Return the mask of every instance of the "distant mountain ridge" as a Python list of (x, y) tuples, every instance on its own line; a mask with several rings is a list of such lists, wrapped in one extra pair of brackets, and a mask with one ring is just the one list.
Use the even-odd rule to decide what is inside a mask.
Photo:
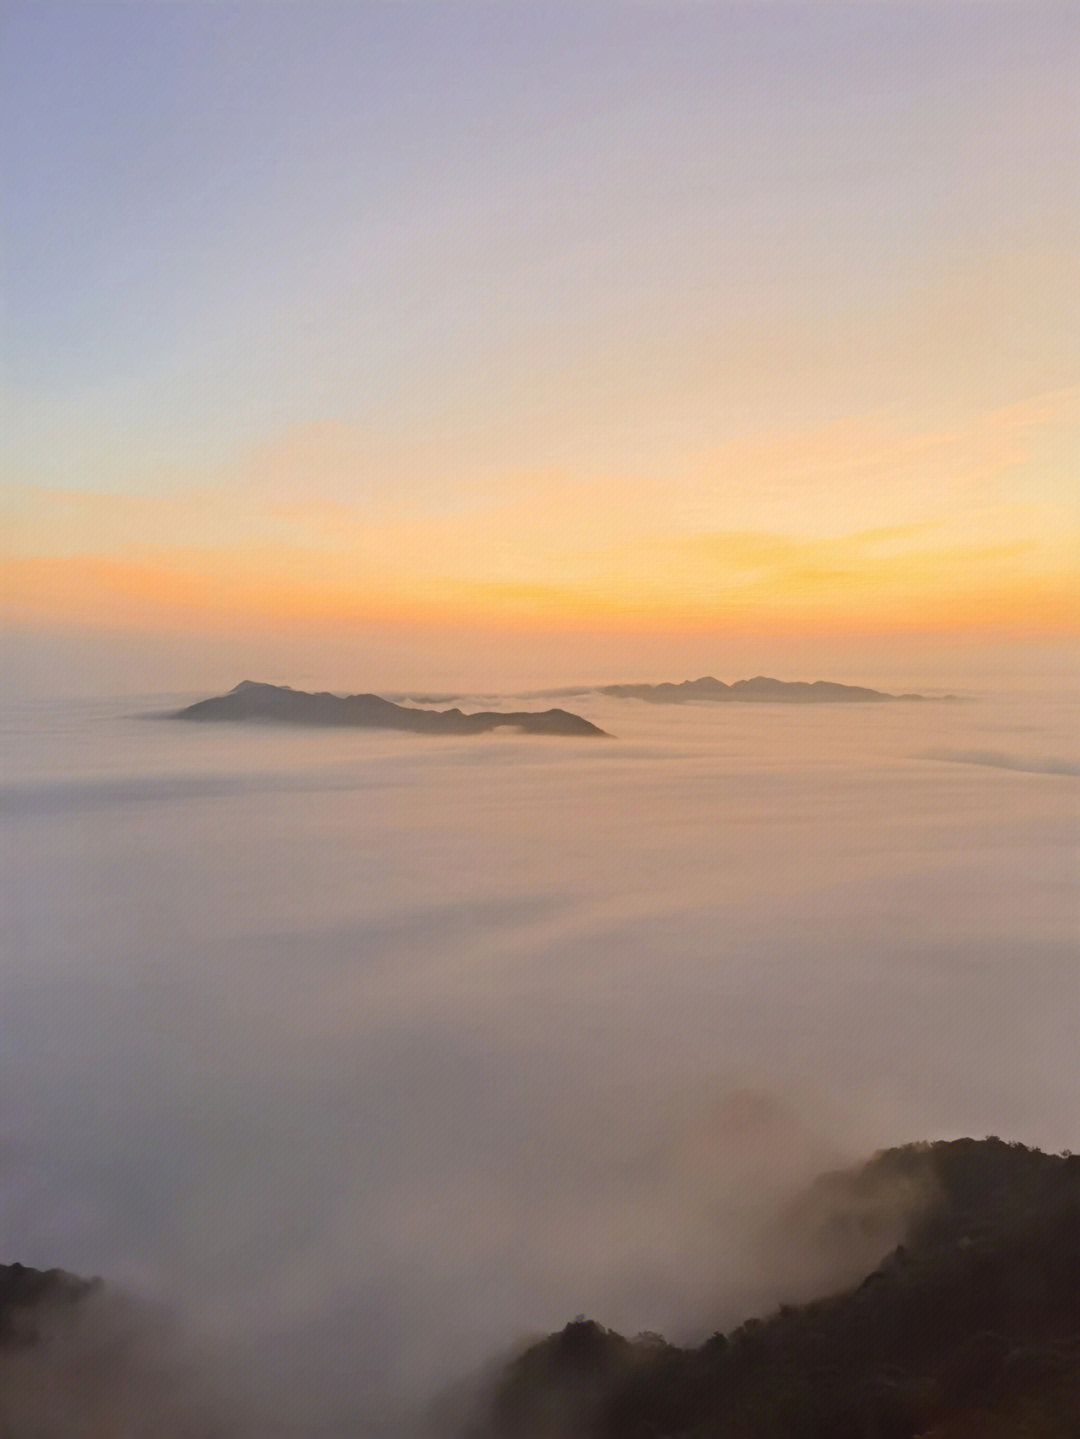
[(761, 676), (728, 684), (710, 675), (680, 683), (630, 684), (615, 684), (600, 687), (599, 692), (621, 698), (637, 698), (659, 703), (679, 703), (696, 700), (723, 702), (784, 702), (788, 703), (877, 702), (900, 700), (921, 700), (925, 697), (918, 694), (894, 695), (869, 688), (820, 680), (812, 682), (796, 681), (792, 682)]
[[(866, 687), (821, 680), (812, 682), (784, 681), (762, 675), (728, 684), (711, 675), (679, 682), (625, 683), (589, 686), (575, 686), (531, 692), (519, 698), (571, 698), (598, 695), (644, 700), (652, 703), (723, 702), (768, 703), (863, 703), (910, 701), (933, 702), (932, 697), (916, 693), (891, 694)], [(413, 703), (422, 705), (448, 703), (464, 698), (463, 694), (426, 694), (412, 693), (407, 696)], [(952, 695), (933, 698), (954, 699)]]
[(270, 722), (315, 727), (386, 729), (436, 735), (475, 735), (506, 727), (530, 735), (579, 736), (603, 736), (605, 732), (578, 715), (556, 708), (541, 711), (465, 713), (458, 709), (442, 710), (422, 709), (399, 705), (374, 694), (335, 695), (327, 692), (310, 693), (283, 686), (244, 681), (226, 694), (209, 698), (169, 713), (169, 718), (208, 722)]

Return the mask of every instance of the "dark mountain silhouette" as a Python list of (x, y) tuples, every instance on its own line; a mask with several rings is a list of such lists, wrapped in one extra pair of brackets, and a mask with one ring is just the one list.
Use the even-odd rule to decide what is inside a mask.
[(561, 709), (507, 713), (491, 712), (465, 713), (458, 709), (442, 710), (421, 709), (400, 705), (373, 694), (339, 696), (328, 693), (308, 693), (287, 687), (244, 681), (226, 694), (202, 700), (172, 713), (169, 718), (197, 721), (226, 721), (271, 722), (317, 727), (347, 727), (400, 730), (433, 735), (475, 735), (506, 727), (531, 735), (580, 736), (602, 736), (604, 732), (580, 716)]
[[(429, 1432), (463, 1439), (1020, 1439), (1075, 1439), (1080, 1433), (1080, 1156), (1048, 1154), (993, 1138), (912, 1145), (883, 1152), (859, 1169), (822, 1177), (799, 1205), (828, 1232), (873, 1229), (898, 1199), (910, 1219), (903, 1243), (855, 1288), (714, 1334), (698, 1347), (681, 1349), (652, 1334), (629, 1339), (581, 1317), (504, 1364), (477, 1404), (457, 1392)], [(111, 1287), (54, 1270), (46, 1272), (0, 1264), (0, 1434), (16, 1436), (98, 1433), (248, 1434), (251, 1430), (184, 1422), (185, 1385), (143, 1387), (136, 1328), (101, 1330), (91, 1305), (110, 1299)], [(107, 1399), (126, 1385), (159, 1422), (155, 1427), (88, 1426), (80, 1395), (110, 1415)], [(51, 1395), (56, 1379), (63, 1380), (66, 1422), (29, 1424), (24, 1417)], [(85, 1351), (72, 1344), (73, 1326), (84, 1313)]]
[(653, 1335), (631, 1340), (583, 1319), (524, 1351), (502, 1371), (479, 1418), (461, 1430), (473, 1439), (792, 1439), (1002, 1439), (1075, 1439), (1080, 1433), (1080, 1156), (1052, 1156), (992, 1138), (913, 1146), (884, 1152), (859, 1171), (822, 1180), (809, 1197), (832, 1222), (849, 1226), (873, 1220), (875, 1198), (895, 1187), (926, 1196), (914, 1210), (906, 1240), (856, 1288), (715, 1334), (698, 1348), (678, 1348)]
[[(710, 675), (682, 682), (620, 683), (598, 686), (573, 686), (532, 692), (519, 697), (533, 699), (572, 698), (598, 694), (665, 704), (691, 702), (796, 703), (867, 703), (907, 701), (933, 702), (931, 697), (915, 693), (893, 694), (864, 687), (819, 680), (813, 682), (787, 681), (761, 676), (728, 684)], [(419, 705), (447, 703), (464, 698), (461, 694), (427, 695), (398, 696)], [(950, 695), (932, 698), (952, 700), (956, 697)]]
[(657, 703), (677, 703), (693, 701), (735, 702), (829, 703), (834, 702), (881, 702), (897, 700), (921, 700), (923, 696), (916, 694), (893, 695), (868, 688), (825, 681), (805, 682), (787, 682), (762, 676), (727, 684), (711, 676), (679, 683), (635, 684), (614, 684), (601, 687), (599, 692), (621, 698), (635, 698)]
[(32, 1346), (40, 1342), (52, 1316), (69, 1309), (80, 1300), (100, 1287), (97, 1280), (83, 1280), (59, 1270), (39, 1271), (16, 1263), (11, 1265), (0, 1265), (0, 1351)]

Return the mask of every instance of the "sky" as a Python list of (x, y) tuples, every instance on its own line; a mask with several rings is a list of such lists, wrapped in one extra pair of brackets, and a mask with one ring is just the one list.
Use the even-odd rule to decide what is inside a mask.
[(110, 4), (12, 0), (2, 30), (3, 500), (0, 658), (14, 681), (84, 670), (105, 682), (195, 686), (230, 675), (367, 685), (659, 677), (772, 662), (794, 677), (854, 677), (930, 654), (1073, 645), (1079, 630), (1080, 464), (1079, 12), (1075, 4), (806, 0), (802, 3), (591, 3), (239, 0)]

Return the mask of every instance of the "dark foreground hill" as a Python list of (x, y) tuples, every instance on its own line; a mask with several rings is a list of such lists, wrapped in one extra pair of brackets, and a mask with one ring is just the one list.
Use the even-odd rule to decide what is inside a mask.
[(923, 696), (916, 694), (894, 695), (868, 688), (825, 681), (805, 682), (788, 682), (761, 676), (728, 684), (710, 676), (678, 683), (632, 684), (615, 684), (601, 687), (599, 692), (621, 698), (635, 698), (657, 703), (679, 703), (695, 701), (776, 703), (884, 702), (898, 700), (922, 700)]
[[(423, 1431), (427, 1439), (754, 1439), (1075, 1439), (1080, 1435), (1080, 1156), (1054, 1156), (990, 1138), (911, 1146), (884, 1152), (858, 1170), (824, 1177), (802, 1201), (824, 1227), (873, 1228), (898, 1195), (910, 1220), (904, 1242), (855, 1288), (714, 1334), (698, 1347), (679, 1348), (654, 1335), (628, 1339), (581, 1318), (505, 1363), (479, 1403), (460, 1399)], [(210, 1411), (189, 1367), (170, 1363), (140, 1314), (110, 1313), (110, 1288), (65, 1274), (0, 1265), (0, 1435), (7, 1439), (69, 1439), (90, 1434), (119, 1439), (266, 1439), (266, 1427), (227, 1418), (232, 1395), (217, 1396)]]
[(244, 681), (226, 694), (203, 700), (172, 713), (169, 717), (191, 721), (272, 722), (315, 727), (345, 727), (398, 730), (433, 735), (477, 735), (506, 727), (530, 735), (579, 736), (602, 736), (604, 732), (580, 716), (561, 709), (509, 713), (491, 712), (463, 713), (460, 709), (432, 710), (399, 705), (374, 694), (338, 695), (327, 693), (308, 693), (287, 687)]
[(83, 1280), (59, 1270), (38, 1271), (16, 1263), (11, 1265), (0, 1265), (0, 1351), (33, 1346), (42, 1338), (43, 1330), (53, 1316), (67, 1310), (100, 1287), (97, 1281)]
[(713, 1336), (697, 1348), (678, 1348), (653, 1335), (630, 1340), (583, 1319), (528, 1349), (506, 1367), (492, 1389), (483, 1417), (466, 1430), (473, 1439), (740, 1439), (998, 1439), (1076, 1439), (1080, 1434), (1080, 1156), (1051, 1156), (993, 1139), (914, 1146), (882, 1153), (862, 1170), (824, 1180), (818, 1194), (835, 1199), (837, 1222), (856, 1223), (874, 1195), (896, 1184), (927, 1196), (904, 1243), (856, 1288)]

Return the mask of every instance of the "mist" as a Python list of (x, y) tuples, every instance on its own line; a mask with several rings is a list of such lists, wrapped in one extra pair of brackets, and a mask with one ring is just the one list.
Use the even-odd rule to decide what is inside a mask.
[(728, 681), (761, 673), (789, 679), (831, 679), (901, 691), (930, 688), (984, 693), (1075, 685), (1080, 653), (1074, 636), (1049, 635), (1040, 639), (951, 632), (792, 634), (764, 632), (693, 633), (582, 627), (578, 629), (408, 623), (250, 626), (129, 629), (27, 622), (0, 630), (0, 683), (9, 694), (44, 698), (122, 696), (135, 700), (148, 694), (179, 691), (198, 696), (225, 690), (244, 678), (330, 691), (522, 693), (557, 686), (672, 680), (711, 674)]
[[(857, 1253), (822, 1244), (814, 1215), (797, 1201), (816, 1177), (893, 1142), (991, 1132), (1052, 1149), (1080, 1147), (1080, 1079), (1073, 1061), (1080, 1004), (1076, 983), (1077, 696), (1034, 686), (954, 705), (665, 707), (586, 695), (572, 706), (615, 737), (599, 745), (504, 735), (465, 739), (151, 723), (142, 714), (193, 695), (8, 704), (3, 715), (3, 1010), (0, 1016), (0, 1259), (104, 1277), (123, 1301), (132, 1416), (181, 1394), (232, 1434), (374, 1434), (403, 1422), (517, 1344), (583, 1313), (619, 1330), (691, 1339), (858, 1276), (897, 1241), (904, 1207), (889, 1209)], [(109, 1329), (89, 1318), (64, 1341), (77, 1358)]]

